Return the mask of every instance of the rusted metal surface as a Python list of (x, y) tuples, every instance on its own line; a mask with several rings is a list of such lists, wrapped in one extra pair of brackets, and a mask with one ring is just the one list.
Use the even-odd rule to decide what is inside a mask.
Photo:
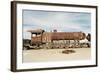
[(51, 40), (81, 40), (85, 38), (85, 35), (81, 32), (56, 32), (58, 33), (53, 32), (51, 38)]
[(42, 41), (41, 40), (41, 36), (34, 36), (36, 37), (32, 37), (31, 40), (33, 44), (37, 43), (41, 43)]
[(53, 32), (49, 33), (51, 32), (45, 32), (47, 33), (43, 33), (42, 35), (34, 37), (32, 37), (32, 42), (50, 42), (54, 40), (81, 40), (85, 38), (86, 36), (84, 33), (80, 32)]
[[(63, 48), (76, 47), (80, 47), (79, 41), (82, 40), (84, 40), (86, 37), (85, 33), (81, 32), (57, 32), (55, 29), (55, 32), (44, 32), (46, 31), (39, 29), (41, 30), (28, 30), (28, 32), (31, 32), (31, 45), (37, 45), (38, 47), (41, 46), (47, 48)], [(71, 43), (72, 39), (74, 41), (75, 42)], [(34, 33), (34, 37), (33, 35)]]
[(49, 32), (44, 32), (42, 36), (42, 42), (51, 42), (51, 35), (53, 35)]
[(47, 41), (60, 40), (81, 40), (85, 39), (86, 36), (85, 33), (79, 32), (50, 32), (52, 33), (48, 32), (50, 33), (43, 33), (43, 37), (42, 38), (43, 40), (41, 41)]

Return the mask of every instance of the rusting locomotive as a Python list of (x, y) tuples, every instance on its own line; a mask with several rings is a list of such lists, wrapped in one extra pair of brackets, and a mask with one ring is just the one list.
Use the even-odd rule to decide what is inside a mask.
[(52, 32), (45, 32), (44, 30), (40, 29), (36, 30), (29, 30), (27, 31), (31, 33), (31, 37), (30, 44), (29, 48), (64, 48), (77, 47), (81, 47), (79, 42), (80, 40), (84, 40), (86, 38), (86, 34), (82, 32), (57, 32), (57, 30), (55, 30)]

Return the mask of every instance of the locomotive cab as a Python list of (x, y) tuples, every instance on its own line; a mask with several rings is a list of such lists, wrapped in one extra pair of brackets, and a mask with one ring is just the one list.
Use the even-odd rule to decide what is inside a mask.
[(31, 44), (29, 45), (34, 46), (40, 47), (40, 46), (42, 43), (42, 37), (44, 30), (40, 29), (36, 29), (38, 30), (29, 30), (27, 31), (31, 33)]

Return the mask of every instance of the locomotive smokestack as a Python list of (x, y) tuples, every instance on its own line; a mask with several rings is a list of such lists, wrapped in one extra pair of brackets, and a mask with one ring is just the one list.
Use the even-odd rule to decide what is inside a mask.
[(54, 28), (53, 32), (57, 32), (56, 28), (55, 30)]

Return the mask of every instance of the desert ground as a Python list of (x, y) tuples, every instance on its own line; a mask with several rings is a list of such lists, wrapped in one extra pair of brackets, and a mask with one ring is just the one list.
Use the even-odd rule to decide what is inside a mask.
[(34, 49), (28, 50), (23, 50), (23, 62), (28, 62), (26, 63), (35, 62), (40, 62), (55, 61), (60, 61), (75, 60), (86, 60), (91, 58), (91, 48), (68, 48), (75, 51), (74, 53), (66, 54), (61, 52), (64, 50), (68, 50), (66, 49), (39, 49), (35, 50), (37, 49), (33, 50)]

